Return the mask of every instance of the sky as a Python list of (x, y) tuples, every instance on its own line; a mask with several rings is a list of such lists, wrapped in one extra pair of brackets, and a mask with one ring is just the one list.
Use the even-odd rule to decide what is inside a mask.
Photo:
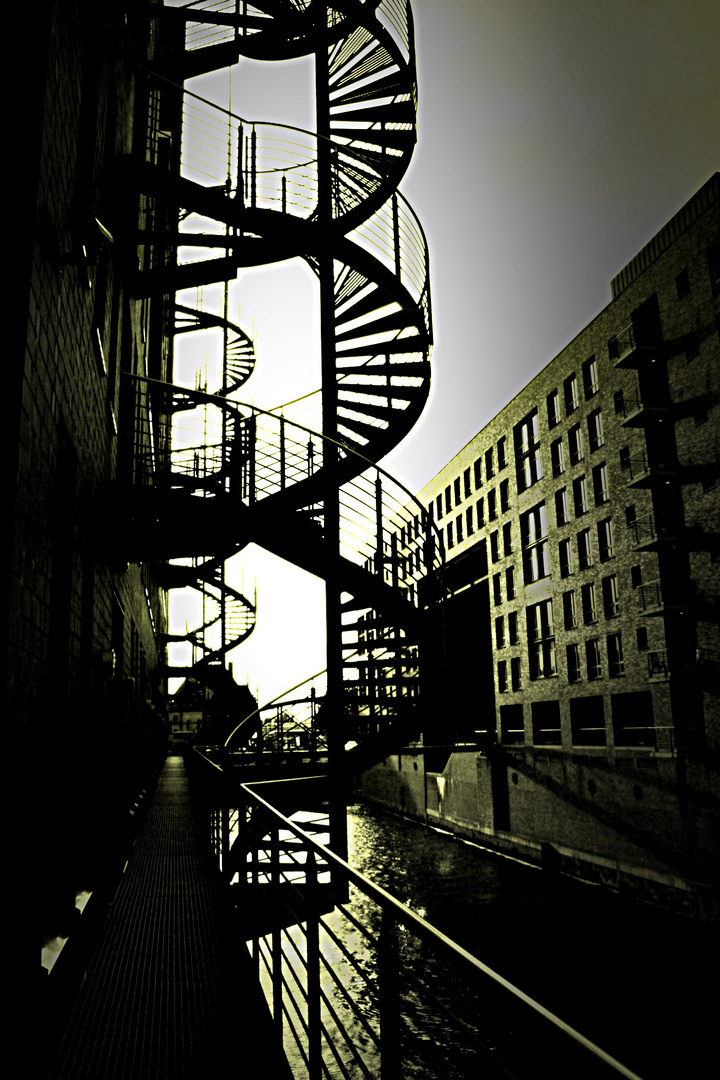
[[(414, 431), (381, 464), (416, 492), (610, 301), (610, 280), (720, 166), (720, 3), (709, 0), (414, 0), (419, 95), (418, 146), (400, 189), (418, 215), (429, 242), (435, 340), (431, 397)], [(241, 271), (230, 295), (245, 329), (256, 334), (258, 369), (246, 386), (246, 399), (268, 409), (318, 385), (319, 355), (316, 285), (309, 269), (297, 260), (270, 269)], [(232, 562), (250, 592), (257, 578), (259, 620), (253, 636), (232, 655), (235, 677), (266, 700), (323, 666), (322, 583), (253, 548)], [(227, 107), (230, 85), (232, 110), (247, 118), (277, 121), (313, 129), (312, 66), (304, 60), (283, 63), (242, 62), (234, 69), (195, 81), (196, 91)]]

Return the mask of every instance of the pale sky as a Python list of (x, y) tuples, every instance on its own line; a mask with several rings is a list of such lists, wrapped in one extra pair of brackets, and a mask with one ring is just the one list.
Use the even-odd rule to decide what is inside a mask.
[[(419, 489), (610, 301), (610, 280), (720, 166), (720, 2), (705, 0), (414, 0), (419, 89), (418, 146), (401, 190), (418, 215), (429, 241), (435, 334), (432, 393), (422, 419), (404, 443), (381, 463), (414, 491)], [(314, 277), (303, 263), (295, 261), (260, 271), (241, 271), (231, 293), (245, 329), (257, 334), (258, 368), (244, 395), (266, 409), (318, 385), (317, 302)], [(267, 699), (323, 666), (322, 583), (251, 550), (241, 557), (250, 594), (257, 575), (259, 619), (255, 634), (232, 656), (236, 678)], [(232, 74), (232, 110), (246, 117), (313, 128), (312, 67), (303, 60), (290, 63), (241, 62)], [(196, 91), (227, 107), (228, 71), (194, 83)]]

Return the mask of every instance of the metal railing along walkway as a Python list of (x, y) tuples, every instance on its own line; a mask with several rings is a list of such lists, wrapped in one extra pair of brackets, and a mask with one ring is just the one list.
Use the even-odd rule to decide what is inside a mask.
[(190, 797), (184, 762), (179, 756), (168, 758), (124, 872), (108, 910), (106, 921), (49, 1075), (52, 1080), (213, 1080), (223, 1076), (256, 1077), (259, 1059), (268, 1075), (280, 1080), (291, 1077), (283, 1055), (272, 1040), (269, 1018), (242, 940), (238, 943), (227, 920), (221, 883), (207, 857), (196, 812)]

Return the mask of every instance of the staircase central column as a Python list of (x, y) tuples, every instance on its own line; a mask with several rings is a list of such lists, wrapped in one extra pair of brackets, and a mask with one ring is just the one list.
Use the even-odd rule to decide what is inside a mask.
[(344, 785), (342, 780), (345, 737), (343, 707), (342, 647), (339, 559), (339, 484), (338, 452), (335, 445), (338, 434), (338, 403), (335, 346), (335, 319), (333, 242), (333, 161), (330, 140), (329, 69), (327, 35), (327, 9), (325, 4), (317, 4), (315, 61), (317, 154), (318, 158), (318, 202), (320, 313), (322, 392), (323, 469), (325, 477), (324, 492), (324, 525), (326, 569), (327, 702), (325, 711), (328, 719), (329, 771), (331, 789), (330, 824), (330, 847), (344, 858), (347, 853), (347, 834)]

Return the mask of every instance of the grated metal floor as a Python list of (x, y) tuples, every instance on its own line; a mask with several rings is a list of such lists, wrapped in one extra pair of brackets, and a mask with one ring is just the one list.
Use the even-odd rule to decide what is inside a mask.
[(165, 766), (112, 905), (50, 1075), (50, 1080), (193, 1080), (257, 1076), (260, 1069), (274, 1079), (290, 1076), (285, 1059), (273, 1044), (269, 1019), (262, 994), (253, 977), (244, 940), (226, 922), (219, 881), (206, 860), (182, 758), (170, 757)]

